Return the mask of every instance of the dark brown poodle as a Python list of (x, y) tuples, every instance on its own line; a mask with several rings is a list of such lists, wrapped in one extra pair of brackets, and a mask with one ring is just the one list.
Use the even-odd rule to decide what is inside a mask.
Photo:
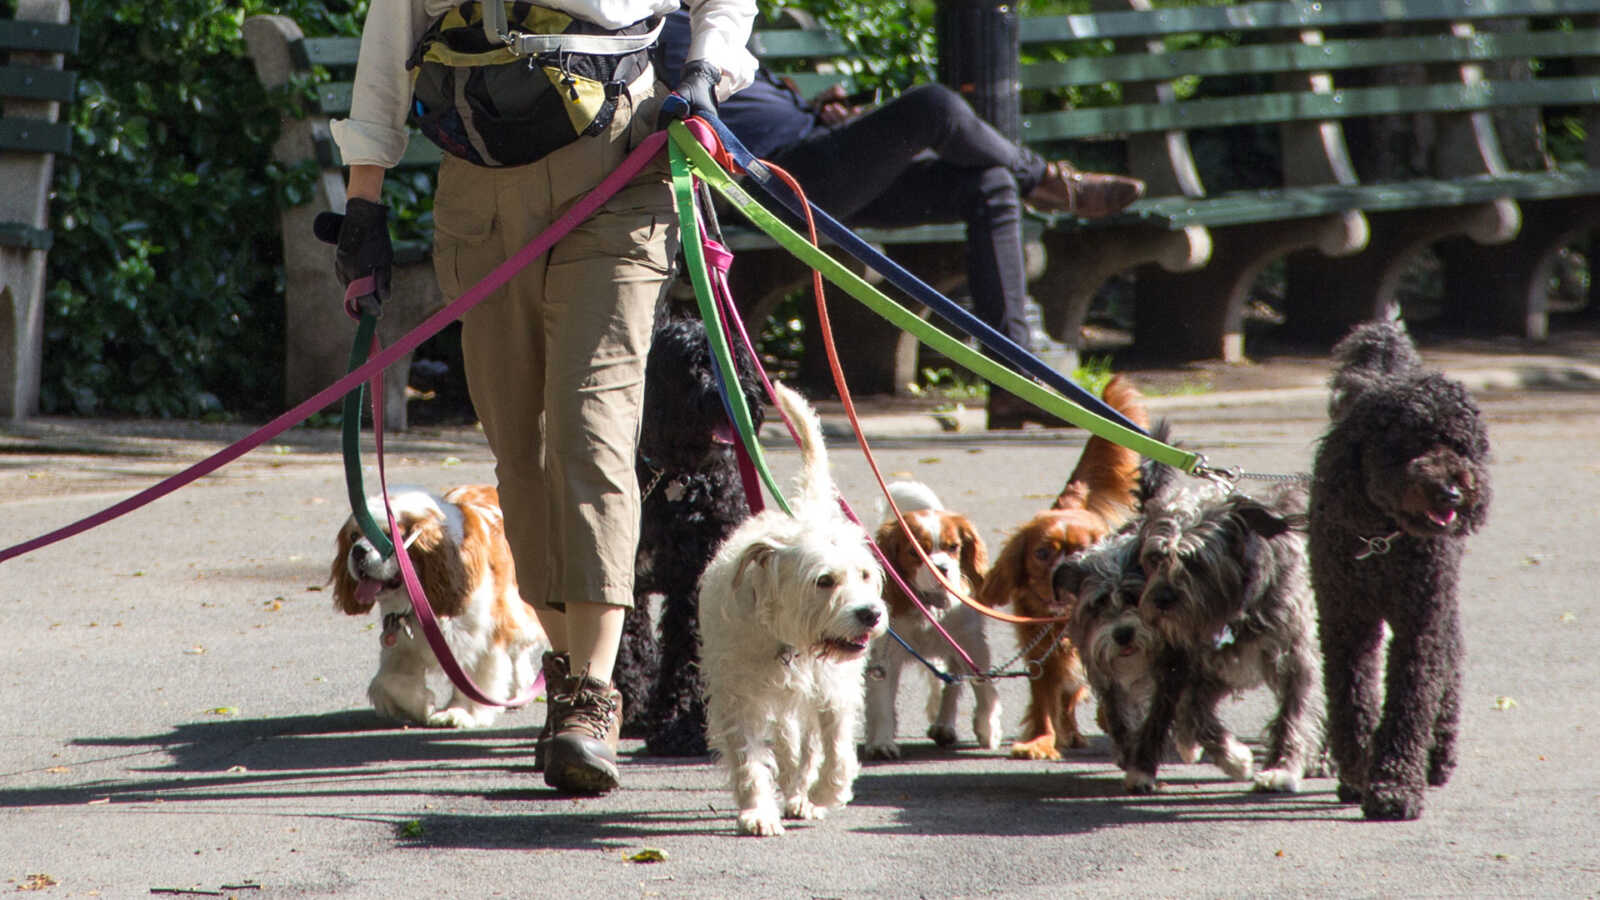
[[(1329, 428), (1317, 451), (1310, 497), (1309, 547), (1323, 653), (1329, 747), (1340, 774), (1339, 799), (1359, 803), (1368, 819), (1415, 819), (1422, 814), (1425, 786), (1443, 786), (1455, 766), (1463, 656), (1457, 592), (1464, 537), (1484, 525), (1490, 498), (1488, 437), (1482, 415), (1464, 385), (1424, 367), (1402, 325), (1384, 322), (1360, 325), (1336, 346)], [(1392, 634), (1385, 669), (1382, 654), (1385, 623)]]

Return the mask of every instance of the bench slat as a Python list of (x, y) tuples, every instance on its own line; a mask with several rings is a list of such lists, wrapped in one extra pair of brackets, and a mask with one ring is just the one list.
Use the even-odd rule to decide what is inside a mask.
[[(403, 155), (396, 168), (401, 169), (432, 168), (437, 166), (442, 157), (442, 151), (435, 145), (414, 131), (410, 137)], [(316, 148), (319, 164), (325, 168), (339, 168), (344, 165), (336, 143), (331, 138), (316, 141)]]
[(79, 48), (79, 31), (77, 25), (12, 20), (0, 20), (0, 50), (47, 53), (76, 54)]
[(70, 154), (73, 133), (69, 123), (55, 122), (17, 117), (0, 119), (0, 149), (24, 152)]
[(12, 98), (42, 101), (69, 102), (75, 98), (76, 72), (25, 66), (0, 66), (0, 96)]
[(1024, 46), (1092, 39), (1137, 38), (1193, 33), (1212, 33), (1317, 28), (1407, 22), (1496, 19), (1529, 16), (1566, 16), (1600, 12), (1600, 0), (1429, 0), (1400, 3), (1389, 0), (1341, 0), (1337, 2), (1309, 2), (1287, 3), (1268, 1), (1225, 6), (1196, 7), (1057, 16), (1026, 16), (1019, 21), (1019, 42)]
[(835, 32), (818, 29), (778, 29), (753, 32), (747, 44), (749, 51), (768, 64), (777, 61), (824, 59), (853, 56), (854, 50), (851, 45)]
[(1028, 143), (1108, 135), (1349, 118), (1353, 117), (1440, 111), (1467, 112), (1514, 106), (1590, 105), (1600, 101), (1600, 77), (1571, 77), (1472, 84), (1408, 86), (1337, 90), (1326, 94), (1296, 93), (1261, 94), (1247, 97), (1198, 99), (1169, 104), (1147, 104), (1083, 109), (1025, 116), (1021, 132)]
[(0, 245), (26, 249), (48, 251), (53, 244), (53, 232), (48, 229), (35, 227), (26, 223), (10, 222), (0, 222)]
[(1107, 82), (1169, 80), (1185, 75), (1214, 76), (1323, 71), (1418, 63), (1462, 63), (1503, 59), (1600, 56), (1600, 29), (1567, 32), (1481, 33), (1467, 39), (1443, 35), (1329, 41), (1319, 46), (1296, 43), (1245, 46), (1233, 48), (1165, 53), (1139, 53), (1108, 57), (1085, 57), (1059, 62), (1045, 62), (1023, 65), (1018, 77), (1021, 89), (1047, 89), (1068, 85), (1093, 85)]
[(359, 55), (360, 39), (352, 37), (307, 37), (290, 44), (290, 54), (297, 68), (308, 69), (315, 64), (332, 69), (355, 69)]

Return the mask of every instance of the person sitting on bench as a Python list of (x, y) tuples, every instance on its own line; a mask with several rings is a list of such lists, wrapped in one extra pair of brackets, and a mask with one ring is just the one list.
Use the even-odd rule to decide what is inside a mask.
[[(1117, 213), (1144, 195), (1144, 182), (1124, 176), (1081, 171), (1064, 160), (1049, 161), (1013, 142), (979, 117), (957, 93), (939, 84), (921, 84), (878, 106), (851, 106), (838, 85), (809, 101), (778, 77), (762, 67), (754, 83), (719, 103), (718, 116), (752, 154), (786, 169), (803, 186), (810, 201), (851, 227), (898, 227), (963, 221), (967, 227), (967, 274), (974, 315), (1025, 349), (1032, 349), (1025, 313), (1027, 297), (1022, 234), (1022, 205), (1091, 219)], [(990, 390), (986, 419), (989, 429), (1017, 429), (1029, 421), (1056, 427), (1065, 423), (1004, 391)], [(657, 66), (670, 84), (682, 62), (688, 41), (688, 16), (683, 10), (670, 14), (657, 46)]]

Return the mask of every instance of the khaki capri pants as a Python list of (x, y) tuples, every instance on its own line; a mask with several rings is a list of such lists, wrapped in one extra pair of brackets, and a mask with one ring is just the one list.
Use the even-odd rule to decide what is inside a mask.
[[(644, 371), (656, 310), (668, 287), (679, 235), (664, 152), (591, 217), (463, 317), (462, 341), (469, 392), (494, 456), (502, 508), (523, 599), (534, 606), (564, 610), (565, 604), (591, 602), (631, 608), (640, 508), (635, 461), (644, 390)], [(549, 226), (551, 222), (601, 181), (653, 129), (656, 111), (667, 90), (647, 71), (621, 99), (614, 119), (605, 134), (582, 138), (528, 166), (490, 169), (447, 156), (440, 168), (435, 203), (435, 270), (445, 297), (456, 298)]]

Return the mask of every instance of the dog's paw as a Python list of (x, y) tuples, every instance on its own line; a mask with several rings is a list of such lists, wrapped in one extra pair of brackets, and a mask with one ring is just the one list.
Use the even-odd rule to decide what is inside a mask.
[(1336, 791), (1337, 798), (1340, 803), (1347, 804), (1358, 804), (1362, 802), (1363, 798), (1363, 791), (1359, 788), (1341, 781), (1338, 785)]
[(1423, 792), (1421, 788), (1392, 783), (1380, 783), (1370, 786), (1362, 802), (1362, 811), (1365, 818), (1377, 821), (1395, 821), (1414, 820), (1421, 816), (1423, 809)]
[(785, 801), (783, 814), (784, 818), (802, 820), (818, 820), (826, 817), (828, 809), (815, 805), (808, 797), (792, 797)]
[(1135, 770), (1130, 770), (1125, 773), (1124, 780), (1124, 788), (1126, 793), (1136, 795), (1146, 795), (1155, 793), (1162, 787), (1153, 773)]
[(1009, 756), (1014, 759), (1041, 760), (1061, 760), (1061, 755), (1052, 737), (1044, 736), (1031, 741), (1017, 742), (1012, 745)]
[(1296, 793), (1300, 790), (1301, 778), (1300, 773), (1283, 768), (1274, 768), (1261, 771), (1254, 776), (1253, 783), (1253, 789), (1260, 792), (1289, 793)]
[(1204, 751), (1200, 744), (1192, 742), (1179, 742), (1175, 744), (1175, 749), (1178, 756), (1184, 763), (1191, 764), (1199, 763)]
[(1249, 748), (1230, 736), (1217, 760), (1218, 767), (1233, 780), (1250, 781), (1254, 773), (1254, 760)]
[(1456, 764), (1453, 754), (1442, 754), (1436, 749), (1430, 755), (1427, 783), (1434, 787), (1440, 787), (1447, 784)]
[(1058, 750), (1067, 750), (1082, 749), (1087, 747), (1089, 743), (1086, 737), (1081, 732), (1072, 732), (1074, 733), (1061, 735), (1057, 743)]
[(468, 710), (458, 707), (448, 707), (433, 712), (428, 716), (425, 723), (428, 727), (437, 728), (449, 728), (462, 729), (479, 727), (484, 724)]
[(737, 819), (738, 832), (743, 835), (766, 837), (781, 835), (785, 829), (776, 810), (751, 810), (740, 810)]
[(841, 787), (832, 787), (821, 784), (813, 786), (809, 794), (809, 800), (820, 812), (830, 808), (838, 808), (847, 805), (853, 798), (853, 789), (848, 785)]
[(435, 711), (430, 706), (419, 711), (413, 710), (398, 702), (390, 696), (382, 694), (374, 694), (371, 698), (374, 710), (381, 717), (403, 723), (412, 724), (428, 724)]
[(975, 735), (978, 746), (982, 749), (991, 751), (999, 749), (1001, 738), (999, 728), (989, 727), (986, 723), (975, 726)]
[(948, 725), (936, 724), (929, 727), (927, 735), (938, 747), (947, 748), (954, 745), (957, 741), (957, 734), (954, 728)]
[(864, 757), (869, 760), (880, 760), (891, 761), (900, 759), (902, 755), (900, 747), (895, 742), (884, 742), (868, 743), (864, 749)]

